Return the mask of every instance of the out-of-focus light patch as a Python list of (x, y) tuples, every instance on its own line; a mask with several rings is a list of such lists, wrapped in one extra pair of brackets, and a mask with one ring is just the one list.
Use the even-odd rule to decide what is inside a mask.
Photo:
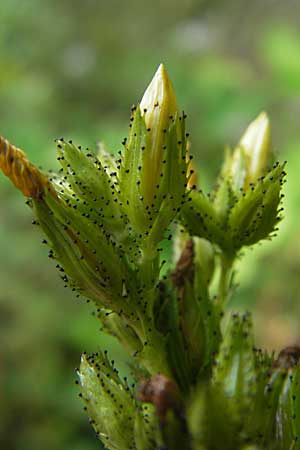
[(175, 48), (186, 52), (194, 52), (203, 51), (212, 48), (218, 39), (218, 33), (215, 27), (209, 25), (203, 21), (197, 20), (191, 20), (180, 23), (176, 28), (173, 33), (172, 38), (172, 42)]
[(68, 77), (73, 78), (80, 78), (85, 76), (92, 71), (95, 66), (96, 62), (96, 52), (94, 48), (87, 44), (83, 43), (75, 43), (70, 46), (66, 48), (63, 54), (62, 63), (61, 61), (63, 71)]
[(272, 71), (272, 82), (276, 81), (277, 88), (283, 95), (298, 95), (300, 86), (300, 36), (298, 28), (289, 22), (284, 23), (282, 22), (278, 23), (274, 22), (271, 26), (266, 27), (259, 45), (259, 50), (261, 59), (268, 69)]
[(290, 345), (295, 345), (296, 342), (299, 342), (299, 332), (297, 320), (294, 319), (279, 311), (273, 312), (264, 310), (255, 313), (255, 319), (257, 338), (257, 342), (259, 346), (265, 347), (270, 351), (279, 351), (284, 347)]

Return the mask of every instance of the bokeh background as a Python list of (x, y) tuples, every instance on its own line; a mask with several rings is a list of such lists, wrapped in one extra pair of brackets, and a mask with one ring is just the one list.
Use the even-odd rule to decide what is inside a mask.
[[(300, 7), (299, 0), (238, 0), (234, 1), (194, 0), (127, 1), (117, 0), (0, 0), (0, 133), (25, 150), (34, 162), (47, 169), (56, 168), (54, 138), (63, 136), (79, 144), (93, 148), (100, 139), (113, 152), (119, 151), (122, 138), (127, 134), (130, 106), (138, 101), (160, 61), (165, 63), (176, 88), (180, 105), (188, 114), (188, 125), (201, 182), (209, 190), (221, 163), (225, 144), (234, 145), (249, 122), (262, 110), (269, 112), (273, 126), (273, 141), (280, 160), (288, 160), (288, 182), (285, 189), (285, 221), (281, 224), (277, 239), (246, 252), (238, 273), (239, 288), (231, 304), (234, 309), (246, 308), (254, 312), (258, 344), (273, 350), (300, 341), (300, 241), (299, 237), (300, 183)], [(35, 227), (31, 225), (31, 215), (21, 196), (4, 177), (0, 176), (0, 447), (7, 450), (91, 450), (100, 447), (82, 409), (75, 383), (74, 367), (78, 366), (81, 352), (97, 350), (99, 344), (110, 349), (110, 354), (117, 359), (119, 350), (115, 342), (104, 337), (89, 305), (84, 304), (65, 291), (53, 264), (47, 258), (47, 252)]]

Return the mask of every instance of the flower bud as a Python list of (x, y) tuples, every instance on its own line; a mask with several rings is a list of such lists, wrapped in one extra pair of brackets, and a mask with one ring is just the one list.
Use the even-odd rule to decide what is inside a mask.
[(246, 184), (256, 182), (258, 178), (264, 174), (271, 159), (271, 134), (269, 118), (265, 112), (262, 112), (249, 126), (240, 140), (238, 147), (242, 149), (247, 160), (246, 171), (246, 178), (245, 180)]
[(163, 65), (160, 65), (144, 95), (139, 106), (133, 109), (133, 114), (131, 120), (131, 130), (128, 143), (126, 141), (119, 174), (120, 195), (123, 201), (125, 211), (134, 230), (143, 236), (148, 236), (148, 241), (155, 246), (172, 220), (176, 215), (178, 208), (184, 197), (187, 184), (186, 137), (184, 123), (184, 116), (179, 118), (175, 94), (171, 82)]
[(87, 411), (97, 434), (106, 447), (116, 449), (125, 449), (136, 448), (134, 436), (134, 426), (135, 416), (140, 413), (137, 409), (136, 402), (127, 384), (119, 378), (118, 373), (111, 364), (106, 355), (99, 352), (90, 356), (82, 355), (79, 376), (81, 388), (81, 396), (86, 406)]
[(225, 223), (228, 217), (228, 213), (234, 202), (241, 194), (241, 191), (247, 190), (250, 184), (257, 182), (260, 177), (264, 175), (271, 158), (271, 146), (270, 125), (268, 117), (263, 111), (248, 127), (237, 146), (232, 153), (229, 148), (226, 149), (224, 162), (214, 194), (214, 206), (222, 223)]
[(39, 199), (47, 188), (53, 191), (46, 176), (40, 172), (38, 168), (33, 165), (27, 158), (24, 152), (8, 142), (7, 140), (0, 136), (0, 168), (6, 176), (8, 176), (13, 183), (25, 196)]
[(249, 314), (242, 316), (233, 313), (225, 331), (224, 339), (221, 345), (216, 361), (213, 374), (213, 378), (215, 385), (219, 387), (226, 397), (231, 398), (242, 415), (252, 404), (252, 399), (256, 392), (256, 387), (255, 382), (256, 378), (255, 361), (255, 355), (253, 351), (253, 338), (252, 323)]
[(190, 433), (191, 433), (195, 449), (203, 450), (214, 449), (238, 449), (240, 440), (239, 431), (240, 424), (237, 412), (230, 401), (223, 392), (205, 380), (200, 382), (190, 397), (190, 405), (188, 409), (187, 415)]
[(145, 162), (148, 169), (144, 175), (144, 181), (145, 185), (144, 192), (146, 201), (150, 202), (153, 197), (153, 188), (159, 181), (163, 152), (164, 134), (169, 127), (171, 117), (175, 117), (178, 113), (177, 102), (174, 90), (165, 68), (163, 64), (160, 64), (153, 78), (145, 92), (140, 103), (140, 108), (141, 114), (144, 119), (147, 130), (149, 130), (148, 139), (148, 150)]
[(194, 377), (203, 362), (205, 351), (205, 334), (204, 319), (202, 315), (201, 306), (195, 291), (195, 244), (192, 238), (186, 241), (185, 245), (177, 262), (175, 269), (171, 274), (172, 281), (177, 291), (178, 304), (181, 330), (184, 336), (185, 345), (188, 352), (192, 355), (190, 359), (192, 376)]
[(191, 191), (190, 200), (183, 208), (182, 212), (183, 222), (190, 234), (207, 239), (217, 244), (228, 254), (235, 254), (243, 246), (250, 246), (263, 239), (270, 238), (281, 218), (282, 208), (279, 208), (282, 199), (281, 190), (285, 175), (284, 166), (277, 163), (270, 169), (266, 169), (272, 158), (271, 147), (270, 122), (266, 113), (261, 113), (256, 120), (251, 123), (233, 152), (226, 148), (225, 159), (215, 188), (211, 196), (206, 196), (201, 192)]
[(233, 152), (227, 147), (225, 154), (225, 159), (214, 194), (214, 205), (219, 216), (222, 221), (228, 217), (228, 211), (236, 199), (241, 195), (241, 191), (248, 189), (250, 184), (257, 182), (260, 177), (264, 175), (271, 160), (271, 145), (270, 124), (267, 114), (263, 112), (250, 124)]

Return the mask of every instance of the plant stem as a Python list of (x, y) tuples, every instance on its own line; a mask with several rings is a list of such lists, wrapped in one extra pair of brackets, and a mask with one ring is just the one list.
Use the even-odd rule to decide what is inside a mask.
[(221, 270), (218, 289), (217, 301), (221, 309), (225, 305), (229, 298), (232, 275), (233, 264), (235, 259), (234, 254), (229, 256), (224, 253), (222, 253), (220, 257), (221, 263)]
[(144, 293), (146, 303), (145, 307), (139, 315), (141, 328), (139, 334), (140, 338), (143, 343), (143, 349), (140, 355), (140, 359), (142, 364), (149, 372), (152, 375), (159, 373), (163, 374), (173, 379), (173, 375), (169, 365), (165, 337), (155, 328), (153, 307), (158, 293), (156, 286), (159, 279), (159, 265), (160, 259), (158, 253), (148, 246), (144, 246), (142, 249), (142, 257), (140, 261), (139, 268), (140, 269), (139, 276), (141, 284), (145, 286)]

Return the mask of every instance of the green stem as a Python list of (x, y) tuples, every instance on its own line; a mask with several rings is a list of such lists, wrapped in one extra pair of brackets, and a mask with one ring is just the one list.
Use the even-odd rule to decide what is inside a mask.
[(157, 296), (158, 291), (155, 287), (159, 279), (159, 267), (160, 259), (158, 253), (150, 247), (145, 245), (142, 249), (142, 256), (139, 265), (139, 281), (143, 287), (143, 293), (147, 304), (145, 308), (139, 308), (138, 314), (140, 320), (138, 334), (143, 345), (143, 348), (139, 356), (141, 364), (146, 368), (151, 375), (159, 373), (163, 374), (173, 379), (173, 375), (169, 365), (165, 339), (163, 335), (155, 328), (153, 307)]
[(217, 300), (217, 301), (221, 308), (225, 305), (229, 298), (230, 291), (230, 287), (232, 275), (233, 264), (235, 259), (234, 255), (229, 256), (222, 252), (220, 259), (221, 259), (221, 270), (219, 282)]
[(135, 323), (131, 323), (131, 325), (139, 339), (142, 346), (142, 348), (131, 353), (138, 358), (141, 365), (152, 375), (159, 373), (163, 374), (173, 379), (172, 371), (169, 364), (169, 360), (167, 352), (165, 337), (156, 329), (152, 318), (142, 311), (138, 311), (139, 321)]

